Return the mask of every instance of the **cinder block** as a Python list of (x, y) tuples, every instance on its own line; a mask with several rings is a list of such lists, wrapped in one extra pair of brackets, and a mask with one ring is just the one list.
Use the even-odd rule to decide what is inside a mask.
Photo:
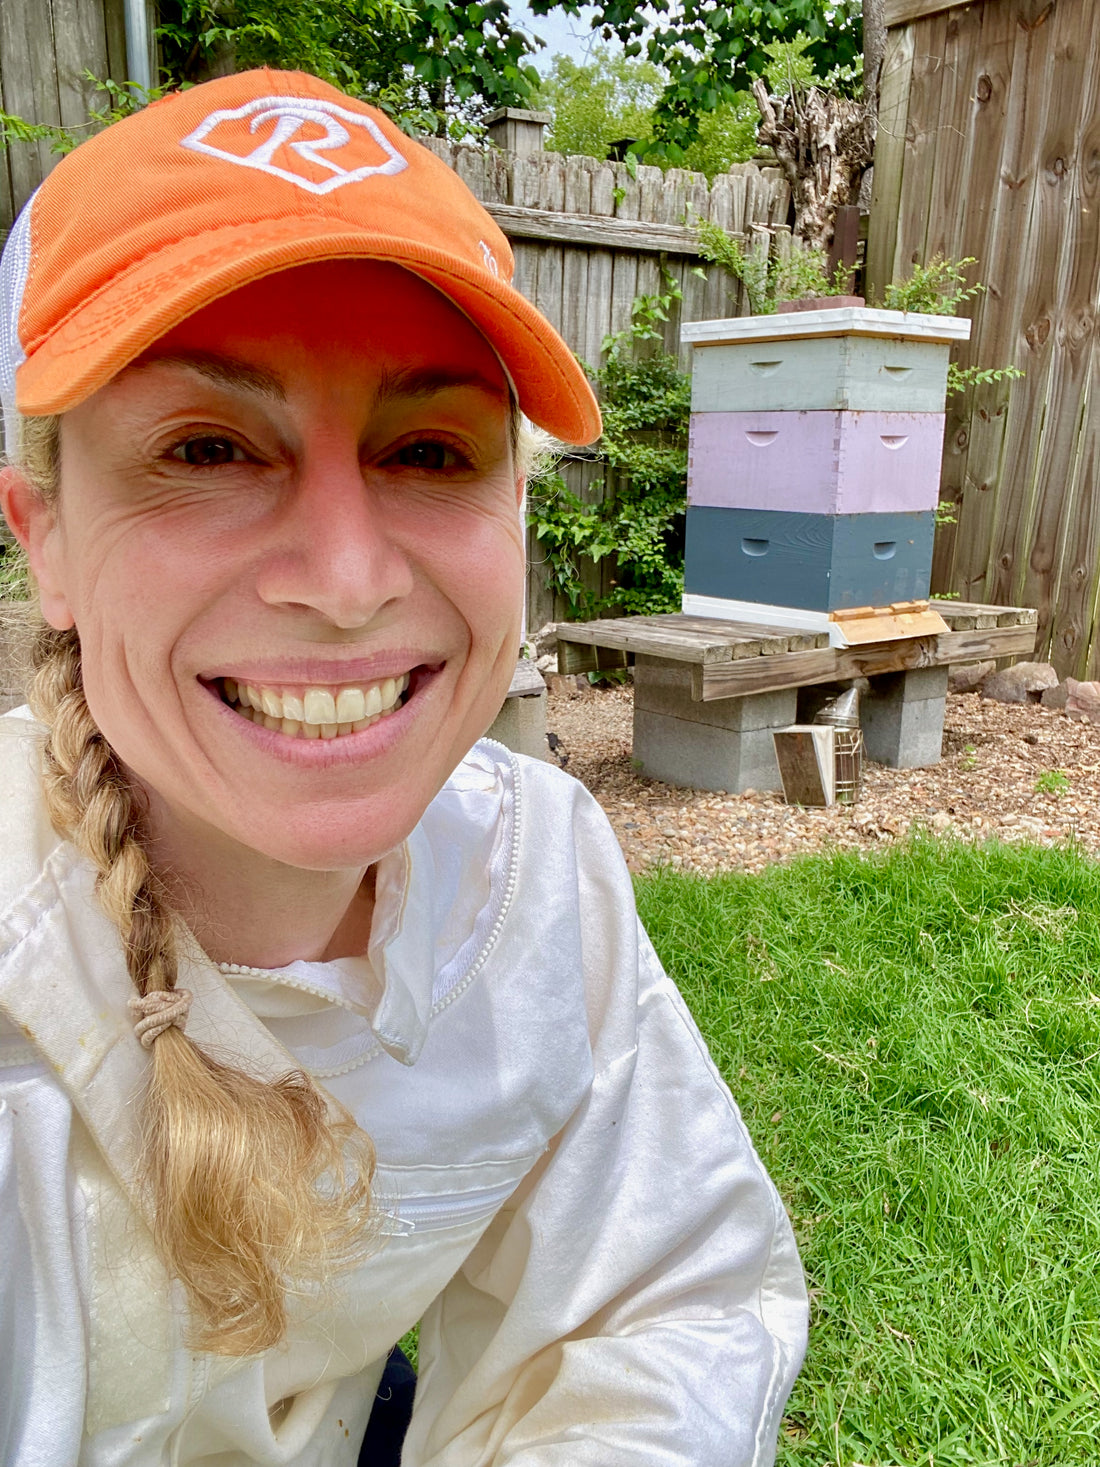
[(870, 679), (870, 696), (877, 701), (899, 699), (903, 702), (916, 702), (935, 698), (944, 699), (948, 689), (948, 667), (944, 665), (919, 668), (878, 675)]
[(779, 789), (781, 784), (770, 727), (738, 732), (709, 724), (682, 719), (635, 706), (633, 755), (645, 775), (673, 785), (716, 791), (740, 792), (746, 789)]
[(499, 741), (514, 752), (542, 759), (548, 758), (546, 735), (546, 691), (540, 694), (508, 697), (486, 735)]
[(782, 728), (794, 722), (797, 708), (797, 689), (788, 689), (741, 697), (705, 702), (691, 700), (691, 665), (680, 661), (638, 654), (635, 661), (634, 684), (634, 707), (686, 721), (704, 724), (735, 732)]
[(921, 669), (872, 678), (869, 691), (861, 698), (861, 721), (867, 758), (894, 768), (916, 768), (933, 766), (941, 760), (945, 709), (946, 667)]

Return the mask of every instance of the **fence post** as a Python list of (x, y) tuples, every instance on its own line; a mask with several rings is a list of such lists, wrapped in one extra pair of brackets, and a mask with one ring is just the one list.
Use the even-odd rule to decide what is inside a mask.
[(550, 113), (505, 107), (496, 110), (488, 117), (487, 128), (490, 142), (502, 150), (521, 157), (543, 152), (545, 130), (552, 120)]

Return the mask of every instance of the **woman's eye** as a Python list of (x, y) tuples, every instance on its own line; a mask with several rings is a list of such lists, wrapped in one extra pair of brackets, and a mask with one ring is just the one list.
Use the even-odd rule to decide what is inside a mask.
[(447, 444), (433, 440), (421, 440), (401, 446), (390, 458), (389, 462), (397, 465), (430, 471), (437, 471), (466, 466), (466, 461), (463, 456)]
[(213, 436), (190, 439), (172, 450), (172, 456), (179, 460), (192, 466), (207, 467), (217, 466), (238, 461), (244, 457), (237, 445), (228, 438)]

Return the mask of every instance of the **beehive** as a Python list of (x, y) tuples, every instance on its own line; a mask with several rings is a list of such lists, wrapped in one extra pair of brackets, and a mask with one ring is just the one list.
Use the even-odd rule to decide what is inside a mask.
[(844, 307), (808, 312), (686, 324), (681, 334), (693, 347), (684, 610), (742, 617), (747, 606), (796, 609), (825, 616), (838, 609), (910, 601), (928, 595), (942, 449), (948, 357), (952, 344), (969, 336), (970, 322), (953, 318)]

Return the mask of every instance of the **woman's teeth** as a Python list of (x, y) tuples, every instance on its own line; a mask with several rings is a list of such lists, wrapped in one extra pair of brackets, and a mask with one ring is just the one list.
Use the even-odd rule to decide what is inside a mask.
[(242, 683), (226, 677), (222, 681), (223, 699), (240, 715), (267, 728), (293, 737), (331, 739), (348, 733), (359, 732), (397, 710), (409, 685), (407, 674), (363, 686), (346, 686), (338, 689), (308, 688), (295, 692)]

